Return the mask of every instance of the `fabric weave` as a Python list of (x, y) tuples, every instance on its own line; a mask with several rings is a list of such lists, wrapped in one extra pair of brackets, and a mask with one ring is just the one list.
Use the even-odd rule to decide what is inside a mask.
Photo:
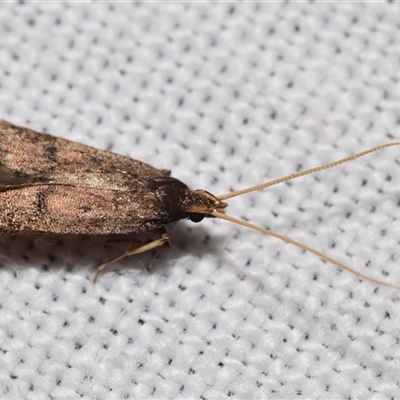
[[(92, 2), (25, 2), (0, 4), (0, 116), (13, 123), (128, 156), (167, 170), (194, 189), (201, 188), (218, 195), (331, 161), (400, 137), (400, 42), (397, 3), (214, 2)], [(124, 249), (127, 245), (99, 237), (0, 237), (0, 396), (9, 399), (65, 398), (206, 399), (358, 398), (391, 399), (400, 397), (399, 292), (365, 282), (285, 243), (222, 221), (207, 220), (197, 225), (185, 221), (169, 227), (172, 247), (122, 260), (101, 275), (96, 285), (91, 282), (96, 265)], [(299, 240), (373, 277), (398, 284), (400, 149), (394, 148), (334, 169), (232, 200), (227, 212)]]

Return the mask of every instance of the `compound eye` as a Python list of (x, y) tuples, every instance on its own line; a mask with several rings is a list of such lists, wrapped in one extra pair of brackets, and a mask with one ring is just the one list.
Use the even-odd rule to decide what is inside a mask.
[(204, 215), (202, 214), (191, 214), (190, 217), (189, 217), (192, 222), (196, 223), (200, 222), (204, 219)]

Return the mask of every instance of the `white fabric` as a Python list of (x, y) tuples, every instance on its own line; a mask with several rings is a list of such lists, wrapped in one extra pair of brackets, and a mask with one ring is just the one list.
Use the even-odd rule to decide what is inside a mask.
[[(193, 187), (220, 194), (334, 160), (400, 137), (400, 67), (399, 5), (391, 3), (247, 3), (155, 2), (131, 3), (23, 2), (0, 4), (0, 116), (14, 123), (140, 159), (157, 167), (171, 169), (173, 175)], [(95, 286), (91, 281), (97, 265), (126, 247), (101, 238), (25, 237), (0, 238), (0, 397), (9, 399), (66, 398), (123, 399), (192, 398), (196, 399), (305, 398), (400, 398), (400, 347), (399, 338), (400, 292), (363, 281), (290, 245), (224, 221), (207, 220), (197, 225), (184, 221), (169, 227), (172, 247), (120, 261), (103, 274)], [(335, 169), (232, 200), (228, 212), (297, 239), (375, 278), (399, 284), (399, 214), (400, 149), (393, 148)]]

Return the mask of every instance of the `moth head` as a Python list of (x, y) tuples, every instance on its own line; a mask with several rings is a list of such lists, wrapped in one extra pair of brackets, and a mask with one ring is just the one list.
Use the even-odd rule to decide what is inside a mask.
[(224, 209), (227, 207), (227, 203), (224, 202), (214, 195), (204, 190), (195, 190), (190, 192), (190, 196), (185, 208), (189, 215), (187, 216), (194, 222), (198, 222), (202, 221), (204, 217), (213, 217), (212, 212), (219, 212), (224, 213)]

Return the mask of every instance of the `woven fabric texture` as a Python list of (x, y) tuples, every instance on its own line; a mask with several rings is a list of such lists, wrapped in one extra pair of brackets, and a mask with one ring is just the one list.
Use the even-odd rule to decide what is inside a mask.
[[(159, 168), (172, 169), (172, 175), (195, 189), (201, 188), (218, 195), (318, 165), (400, 138), (400, 4), (345, 2), (341, 3), (125, 2), (32, 2), (0, 3), (0, 117), (16, 124), (135, 158)], [(0, 237), (0, 397), (10, 399), (184, 399), (264, 399), (303, 398), (392, 399), (400, 397), (400, 328), (400, 291), (366, 282), (289, 244), (222, 220), (208, 219), (197, 225), (185, 220), (167, 227), (172, 241), (170, 249), (162, 249), (122, 260), (105, 271), (94, 286), (91, 279), (98, 264), (124, 250), (127, 244), (99, 237), (20, 236)], [(399, 257), (400, 149), (392, 148), (345, 165), (229, 201), (228, 213), (298, 240), (374, 278), (400, 285)]]

